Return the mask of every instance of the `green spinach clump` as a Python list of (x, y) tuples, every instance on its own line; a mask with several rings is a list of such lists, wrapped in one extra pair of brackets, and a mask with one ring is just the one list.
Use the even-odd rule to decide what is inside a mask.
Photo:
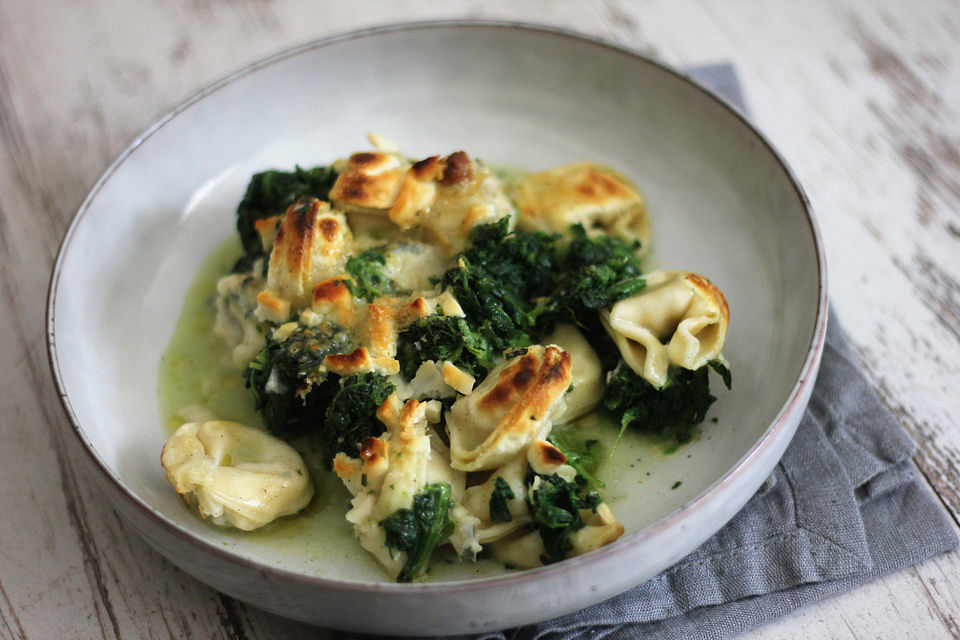
[(471, 246), (459, 256), (458, 266), (447, 271), (442, 278), (441, 283), (451, 290), (466, 314), (472, 329), (486, 340), (495, 352), (526, 346), (532, 343), (532, 332), (536, 325), (536, 298), (548, 294), (552, 287), (557, 255), (556, 242), (557, 236), (539, 232), (509, 232), (509, 219), (505, 218), (497, 222), (476, 227), (471, 231)]
[(380, 522), (386, 534), (386, 546), (390, 549), (406, 553), (407, 561), (397, 577), (398, 582), (410, 582), (420, 577), (424, 572), (433, 550), (447, 539), (453, 532), (453, 525), (448, 515), (451, 504), (451, 489), (447, 483), (434, 483), (427, 486), (414, 497), (412, 509), (400, 509)]
[(573, 322), (596, 336), (599, 353), (616, 353), (616, 348), (600, 324), (599, 310), (642, 289), (645, 285), (635, 253), (639, 245), (630, 245), (619, 239), (605, 236), (590, 239), (581, 225), (571, 227), (572, 239), (565, 244), (557, 234), (509, 230), (509, 222), (506, 218), (494, 223), (477, 226), (471, 232), (471, 245), (457, 258), (457, 265), (442, 276), (439, 283), (452, 292), (465, 312), (466, 318), (433, 316), (420, 321), (401, 333), (399, 355), (402, 375), (409, 381), (422, 360), (448, 360), (480, 379), (491, 369), (504, 351), (528, 346), (542, 339), (560, 322)]
[(301, 197), (308, 196), (324, 200), (329, 199), (329, 192), (336, 180), (338, 173), (330, 167), (323, 166), (307, 169), (296, 166), (293, 172), (270, 170), (254, 174), (249, 182), (244, 196), (237, 208), (237, 228), (244, 251), (244, 255), (234, 268), (235, 273), (249, 270), (255, 260), (266, 255), (260, 237), (255, 228), (255, 223), (259, 220), (282, 214)]
[(324, 464), (329, 469), (336, 454), (342, 451), (356, 458), (364, 439), (382, 434), (383, 426), (376, 417), (376, 410), (396, 388), (384, 375), (376, 372), (364, 372), (343, 379), (329, 374), (323, 365), (325, 355), (348, 352), (354, 347), (341, 327), (322, 327), (314, 328), (301, 326), (285, 340), (280, 341), (271, 336), (261, 351), (244, 372), (247, 387), (253, 390), (256, 410), (262, 415), (268, 431), (282, 437), (294, 437), (309, 431), (316, 435)]
[(503, 523), (512, 521), (512, 515), (509, 508), (509, 500), (514, 499), (515, 494), (509, 483), (500, 476), (494, 477), (494, 490), (491, 494), (489, 502), (490, 521), (496, 523), (498, 522)]
[(546, 319), (553, 322), (570, 322), (585, 328), (592, 328), (594, 313), (645, 288), (645, 281), (641, 276), (641, 264), (635, 253), (640, 247), (639, 242), (629, 244), (618, 238), (607, 236), (588, 237), (583, 226), (578, 224), (571, 227), (572, 238), (563, 255)]
[(566, 456), (566, 463), (575, 469), (577, 473), (575, 481), (581, 484), (585, 483), (598, 488), (604, 488), (605, 484), (594, 475), (600, 463), (602, 454), (602, 446), (599, 440), (591, 439), (580, 441), (568, 433), (555, 431), (546, 438)]
[(255, 409), (262, 415), (267, 430), (276, 435), (285, 436), (295, 435), (309, 427), (319, 425), (323, 418), (327, 405), (335, 392), (336, 383), (328, 379), (322, 364), (326, 355), (350, 350), (349, 338), (341, 327), (299, 327), (296, 331), (284, 340), (276, 340), (272, 334), (267, 339), (263, 348), (243, 372), (246, 386), (253, 390)]
[(586, 526), (579, 510), (584, 509), (595, 510), (602, 500), (598, 492), (586, 490), (582, 484), (564, 481), (558, 474), (543, 475), (528, 470), (525, 482), (527, 488), (526, 501), (533, 520), (532, 527), (539, 532), (545, 549), (540, 559), (545, 564), (557, 562), (567, 557), (573, 546), (570, 538), (570, 534)]
[(343, 452), (352, 457), (358, 457), (362, 443), (366, 438), (379, 436), (385, 429), (376, 416), (376, 412), (379, 407), (396, 388), (383, 374), (376, 372), (363, 372), (341, 380), (340, 388), (329, 402), (319, 437), (324, 465), (330, 470), (334, 458), (338, 452)]
[(445, 360), (452, 362), (478, 378), (482, 378), (495, 364), (496, 351), (485, 337), (462, 317), (437, 315), (425, 318), (413, 324), (402, 332), (399, 337), (397, 358), (400, 364), (400, 371), (403, 378), (408, 381), (413, 378), (422, 361), (432, 360), (437, 362)]
[(385, 254), (379, 249), (373, 248), (348, 259), (346, 263), (346, 269), (351, 278), (345, 282), (351, 293), (355, 296), (371, 302), (376, 298), (385, 295), (396, 293), (396, 288), (392, 280), (383, 273), (386, 260)]
[(670, 369), (667, 382), (659, 390), (634, 372), (622, 361), (608, 378), (603, 401), (604, 407), (620, 420), (622, 429), (631, 428), (662, 436), (668, 443), (683, 444), (692, 438), (695, 427), (705, 419), (707, 411), (716, 398), (709, 391), (708, 371), (712, 368), (720, 375), (728, 389), (731, 382), (730, 372), (724, 364), (716, 360), (696, 370), (674, 367)]
[(588, 335), (605, 369), (612, 369), (619, 358), (619, 351), (600, 321), (599, 311), (642, 290), (647, 285), (641, 274), (642, 268), (636, 253), (640, 246), (638, 242), (629, 244), (621, 239), (609, 236), (588, 237), (583, 226), (578, 224), (571, 227), (572, 238), (561, 257), (561, 263), (550, 299), (538, 320), (542, 333), (550, 330), (559, 323), (572, 323)]

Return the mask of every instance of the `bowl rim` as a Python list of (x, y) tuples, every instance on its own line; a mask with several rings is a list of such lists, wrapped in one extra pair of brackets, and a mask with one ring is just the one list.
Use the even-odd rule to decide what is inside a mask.
[[(814, 384), (825, 339), (828, 315), (826, 258), (823, 243), (810, 201), (792, 169), (770, 141), (729, 100), (697, 82), (688, 74), (668, 64), (616, 43), (569, 29), (519, 21), (499, 20), (443, 19), (395, 23), (353, 30), (312, 40), (263, 58), (230, 73), (201, 89), (171, 109), (135, 137), (101, 175), (77, 210), (60, 244), (49, 281), (45, 324), (48, 361), (61, 405), (70, 422), (70, 430), (86, 454), (121, 497), (147, 517), (183, 541), (228, 562), (271, 575), (275, 578), (362, 594), (402, 594), (468, 591), (500, 587), (533, 581), (618, 552), (620, 548), (655, 536), (663, 530), (677, 525), (714, 499), (758, 458), (778, 442), (778, 435), (791, 427), (791, 417), (800, 410), (808, 387)], [(639, 530), (627, 534), (615, 543), (561, 562), (512, 573), (450, 581), (403, 584), (392, 582), (360, 582), (309, 575), (259, 562), (198, 537), (156, 509), (132, 491), (100, 457), (85, 433), (70, 403), (60, 370), (56, 347), (56, 302), (64, 259), (77, 229), (106, 182), (136, 149), (177, 115), (232, 82), (268, 66), (306, 52), (353, 40), (398, 32), (440, 28), (512, 30), (548, 36), (602, 48), (654, 67), (682, 81), (729, 112), (759, 140), (782, 170), (800, 203), (811, 233), (818, 271), (817, 308), (813, 332), (799, 377), (775, 417), (751, 446), (720, 478), (657, 521)]]

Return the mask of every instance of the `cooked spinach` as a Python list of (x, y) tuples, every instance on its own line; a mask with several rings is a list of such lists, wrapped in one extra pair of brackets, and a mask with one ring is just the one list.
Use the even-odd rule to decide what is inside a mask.
[(551, 287), (556, 266), (556, 236), (540, 232), (509, 232), (509, 219), (504, 218), (495, 223), (477, 226), (471, 231), (471, 246), (459, 256), (458, 265), (445, 273), (440, 281), (453, 292), (464, 311), (473, 330), (483, 336), (495, 351), (500, 352), (508, 348), (528, 346), (532, 341), (531, 333), (536, 326), (536, 298), (547, 294)]
[(509, 483), (500, 476), (494, 477), (494, 490), (489, 501), (490, 522), (511, 522), (512, 516), (509, 507), (509, 500), (514, 499), (515, 494)]
[(322, 423), (326, 407), (336, 390), (336, 382), (328, 379), (326, 371), (322, 367), (325, 355), (349, 351), (352, 347), (344, 329), (334, 326), (311, 328), (302, 326), (284, 340), (276, 340), (273, 333), (267, 339), (263, 348), (243, 372), (246, 387), (252, 389), (256, 410), (262, 415), (266, 428), (272, 433), (283, 436), (295, 435), (309, 427), (317, 427)]
[(585, 490), (582, 485), (564, 480), (557, 474), (537, 474), (529, 469), (525, 480), (526, 490), (526, 502), (533, 520), (532, 527), (539, 532), (545, 549), (540, 559), (545, 564), (557, 562), (565, 558), (572, 549), (570, 534), (586, 526), (579, 511), (585, 509), (595, 510), (602, 500), (597, 492)]
[(603, 401), (604, 407), (620, 420), (623, 429), (630, 428), (659, 435), (670, 441), (681, 444), (691, 440), (695, 427), (705, 419), (707, 411), (716, 398), (709, 391), (708, 372), (710, 368), (718, 372), (726, 386), (730, 387), (730, 372), (720, 361), (711, 361), (708, 366), (693, 370), (677, 367), (671, 367), (664, 387), (658, 389), (640, 376), (622, 361), (608, 378)]
[(346, 263), (346, 269), (351, 278), (344, 281), (353, 295), (371, 302), (378, 297), (395, 293), (396, 288), (392, 280), (383, 273), (383, 269), (386, 263), (386, 256), (380, 249), (372, 248), (348, 259)]
[(391, 549), (406, 553), (407, 559), (397, 578), (397, 582), (410, 582), (420, 577), (424, 572), (433, 550), (447, 539), (453, 532), (453, 525), (448, 515), (451, 504), (451, 487), (445, 483), (434, 483), (427, 486), (413, 498), (412, 509), (400, 509), (380, 522), (386, 534), (386, 546)]
[(449, 319), (438, 316), (419, 321), (400, 335), (400, 358), (402, 375), (409, 380), (423, 359), (449, 360), (480, 379), (493, 366), (504, 351), (528, 346), (542, 339), (560, 322), (573, 322), (595, 338), (594, 346), (607, 368), (615, 366), (619, 351), (600, 324), (599, 310), (642, 289), (645, 285), (635, 253), (638, 246), (607, 236), (589, 238), (580, 224), (571, 228), (572, 239), (565, 243), (559, 235), (540, 232), (510, 231), (507, 218), (494, 223), (476, 226), (471, 232), (470, 247), (457, 257), (457, 266), (444, 273), (439, 282), (454, 294), (467, 318)]
[(577, 473), (576, 481), (587, 483), (598, 488), (602, 488), (606, 485), (593, 475), (599, 466), (602, 454), (602, 446), (599, 440), (591, 439), (581, 441), (571, 434), (555, 431), (548, 436), (547, 440), (556, 446), (566, 457), (566, 463), (575, 469)]
[(327, 408), (322, 427), (318, 434), (324, 465), (330, 470), (334, 458), (338, 452), (343, 452), (352, 457), (358, 457), (362, 443), (366, 438), (379, 436), (384, 430), (384, 426), (375, 415), (379, 407), (396, 388), (382, 373), (367, 371), (342, 379), (338, 390)]
[(541, 328), (548, 329), (563, 321), (577, 325), (592, 335), (605, 335), (599, 320), (598, 311), (634, 294), (647, 286), (641, 274), (641, 266), (636, 254), (640, 243), (629, 244), (620, 239), (609, 236), (588, 237), (582, 225), (573, 225), (571, 229), (572, 240), (562, 253), (560, 263), (547, 309), (539, 320)]
[(497, 353), (483, 335), (472, 327), (465, 318), (453, 316), (443, 316), (435, 315), (423, 319), (411, 325), (399, 334), (397, 358), (400, 364), (400, 372), (403, 378), (408, 381), (412, 379), (423, 361), (430, 360), (437, 362), (446, 360), (469, 372), (476, 377), (482, 378), (488, 370), (494, 366)]

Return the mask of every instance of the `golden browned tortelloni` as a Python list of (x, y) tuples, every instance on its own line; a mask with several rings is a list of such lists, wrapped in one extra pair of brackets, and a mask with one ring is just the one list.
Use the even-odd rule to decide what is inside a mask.
[(616, 343), (627, 365), (656, 388), (662, 387), (667, 381), (668, 369), (672, 365), (690, 369), (697, 369), (714, 359), (720, 358), (729, 320), (728, 306), (722, 293), (708, 280), (700, 275), (683, 271), (656, 271), (645, 275), (647, 286), (639, 294), (620, 301), (601, 313), (603, 324)]
[(483, 165), (470, 159), (465, 152), (459, 151), (445, 157), (433, 156), (412, 164), (391, 153), (355, 153), (347, 160), (330, 194), (333, 204), (350, 214), (364, 217), (363, 225), (369, 225), (371, 218), (387, 219), (402, 229), (422, 229), (430, 241), (443, 247), (451, 255), (466, 247), (470, 230), (477, 225), (491, 222), (510, 215), (513, 210), (499, 181)]
[(639, 240), (642, 250), (647, 247), (650, 237), (650, 226), (645, 203), (640, 191), (626, 177), (610, 168), (595, 163), (579, 163), (555, 168), (550, 170), (521, 177), (509, 185), (508, 192), (519, 212), (518, 226), (522, 229), (567, 233), (572, 225), (581, 223), (589, 235), (605, 233), (630, 241)]
[(352, 154), (346, 161), (335, 164), (339, 172), (338, 177), (329, 194), (332, 203), (338, 208), (349, 214), (368, 214), (379, 217), (391, 208), (399, 195), (400, 187), (404, 176), (410, 168), (410, 164), (396, 153), (374, 152), (359, 152)]
[(465, 471), (493, 470), (508, 462), (535, 440), (546, 436), (550, 429), (552, 416), (562, 406), (563, 396), (571, 381), (571, 356), (557, 346), (532, 345), (524, 353), (502, 363), (493, 369), (482, 383), (470, 394), (459, 398), (450, 409), (447, 419), (451, 448), (451, 460), (453, 468)]
[(331, 210), (329, 204), (313, 198), (303, 198), (288, 208), (280, 224), (270, 256), (266, 287), (258, 296), (257, 316), (261, 319), (279, 323), (287, 320), (292, 314), (309, 307), (312, 301), (314, 285), (320, 281), (342, 273), (352, 247), (352, 234), (342, 213)]

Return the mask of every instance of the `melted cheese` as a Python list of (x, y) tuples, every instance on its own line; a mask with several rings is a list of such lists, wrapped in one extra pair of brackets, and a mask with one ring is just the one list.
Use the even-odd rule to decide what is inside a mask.
[[(261, 332), (256, 314), (257, 296), (262, 287), (262, 281), (254, 275), (244, 274), (230, 274), (217, 281), (216, 319), (212, 332), (224, 341), (232, 350), (232, 360), (237, 367), (245, 367), (257, 354), (264, 344), (264, 336)], [(255, 265), (254, 273), (258, 272)]]
[(435, 245), (411, 241), (396, 243), (387, 247), (385, 257), (384, 274), (392, 280), (401, 289), (414, 292), (426, 291), (433, 288), (433, 280), (442, 276), (448, 265), (448, 257), (445, 251)]
[[(444, 157), (432, 156), (411, 165), (395, 154), (382, 152), (353, 154), (344, 165), (330, 194), (334, 205), (353, 216), (362, 216), (355, 226), (381, 233), (386, 229), (382, 222), (388, 220), (401, 230), (418, 230), (424, 233), (433, 245), (440, 247), (450, 256), (467, 247), (470, 230), (477, 225), (492, 222), (511, 215), (513, 208), (499, 180), (482, 165), (470, 159), (466, 153), (459, 151)], [(372, 219), (380, 219), (379, 225)]]
[(257, 315), (263, 320), (282, 322), (288, 319), (290, 315), (311, 306), (315, 283), (342, 273), (352, 245), (352, 235), (342, 213), (331, 210), (329, 204), (315, 199), (302, 199), (288, 209), (279, 227), (269, 261), (266, 289), (259, 294)]

